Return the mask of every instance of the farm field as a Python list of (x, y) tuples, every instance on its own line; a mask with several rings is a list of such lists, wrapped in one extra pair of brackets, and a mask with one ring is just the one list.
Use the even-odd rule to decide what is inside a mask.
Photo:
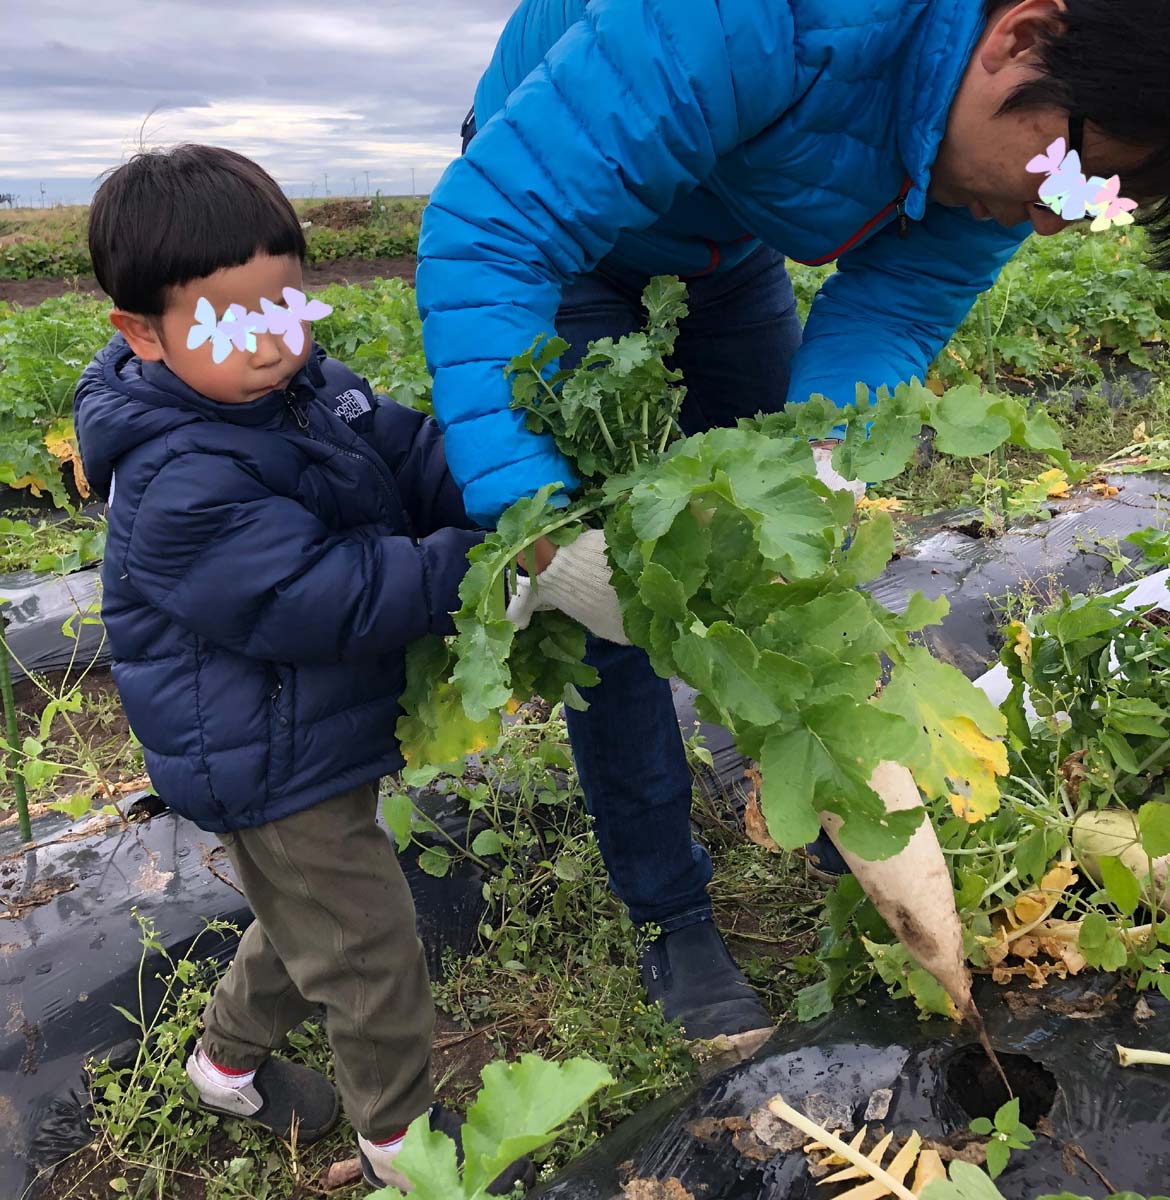
[[(308, 254), (306, 281), (314, 287), (341, 281), (356, 282), (378, 277), (401, 277), (413, 282), (413, 259), (417, 245), (419, 222), (426, 197), (376, 197), (292, 201), (305, 226)], [(78, 205), (39, 209), (0, 209), (0, 300), (28, 305), (70, 291), (97, 292), (86, 244), (87, 207)]]
[[(848, 619), (868, 622), (874, 670), (856, 711), (882, 711), (881, 739), (907, 716), (962, 735), (949, 775), (921, 755), (914, 772), (940, 834), (970, 967), (997, 984), (1109, 975), (1134, 1003), (1170, 998), (1170, 927), (1161, 918), (1170, 835), (1163, 746), (1170, 744), (1170, 632), (1158, 610), (1135, 618), (1109, 600), (1028, 586), (985, 597), (1013, 687), (1001, 707), (985, 701), (917, 645), (918, 625), (856, 599), (927, 527), (975, 530), (971, 542), (990, 546), (1023, 530), (1038, 540), (1064, 510), (1126, 500), (1126, 489), (1170, 469), (1170, 280), (1141, 265), (1141, 235), (1068, 235), (1030, 242), (963, 324), (921, 385), (881, 401), (868, 444), (857, 413), (846, 449), (869, 486), (859, 516), (823, 517), (824, 553), (786, 544), (783, 577), (807, 589), (811, 603), (858, 606)], [(640, 1000), (635, 934), (612, 894), (580, 800), (560, 702), (580, 680), (577, 643), (551, 620), (538, 628), (564, 649), (564, 673), (532, 678), (532, 639), (492, 660), (454, 642), (484, 682), (450, 698), (450, 662), (416, 661), (412, 768), (383, 787), (384, 816), (399, 846), (434, 880), (481, 871), (484, 907), (469, 955), (449, 955), (433, 987), (441, 1016), (434, 1043), (440, 1097), (460, 1108), (474, 1095), (484, 1063), (534, 1052), (559, 1063), (584, 1056), (604, 1065), (614, 1082), (583, 1095), (558, 1142), (536, 1156), (547, 1180), (631, 1115), (725, 1066), (725, 1047), (694, 1048)], [(684, 622), (667, 637), (650, 632), (656, 590), (632, 532), (627, 537), (628, 604), (644, 604), (652, 655), (705, 696), (699, 712), (735, 729), (745, 757), (764, 764), (731, 798), (697, 786), (696, 825), (716, 864), (711, 893), (730, 947), (778, 1023), (817, 1020), (866, 990), (885, 990), (924, 1014), (955, 1015), (951, 997), (901, 946), (853, 876), (830, 882), (778, 830), (823, 805), (771, 798), (767, 750), (750, 752), (760, 704), (683, 656)], [(69, 282), (86, 273), (82, 209), (0, 215), (0, 283), (63, 290), (0, 306), (0, 598), (33, 576), (76, 580), (102, 559), (103, 518), (80, 469), (69, 415), (77, 376), (109, 335), (105, 300)], [(159, 1196), (216, 1200), (362, 1193), (342, 1169), (353, 1137), (346, 1125), (312, 1149), (280, 1143), (186, 1107), (179, 1052), (194, 1031), (212, 981), (196, 950), (165, 965), (175, 1001), (162, 1015), (131, 1010), (147, 1037), (139, 1053), (94, 1068), (94, 1145), (73, 1155), (42, 1192), (49, 1197)], [(77, 645), (65, 671), (16, 662), (11, 755), (0, 762), (0, 827), (17, 839), (16, 790), (23, 789), (36, 830), (132, 830), (126, 801), (149, 785), (110, 679), (93, 610), (80, 609), (65, 632)], [(309, 229), (311, 293), (334, 307), (312, 330), (319, 343), (397, 401), (427, 411), (431, 393), (409, 274), (420, 208), (394, 200), (381, 210), (338, 209), (299, 205)], [(681, 300), (667, 288), (634, 373), (601, 375), (602, 405), (667, 404), (662, 364)], [(1100, 592), (1170, 565), (1170, 536), (1156, 512), (1135, 540), (1084, 542), (1075, 551), (1099, 563)], [(1033, 1130), (1001, 1108), (995, 1126), (971, 1125), (972, 1162), (990, 1168), (1026, 1160)], [(605, 521), (637, 520), (646, 444), (630, 463), (615, 458), (596, 474), (634, 479)], [(499, 575), (548, 518), (538, 512), (481, 560)], [(743, 433), (779, 446), (813, 436), (792, 414)], [(329, 1051), (321, 1028), (310, 1022), (292, 1039), (299, 1058), (328, 1070)], [(880, 838), (853, 792), (847, 769), (834, 778), (846, 820)], [(718, 776), (709, 737), (685, 728), (697, 781)], [(399, 261), (403, 277), (329, 281), (355, 263)], [(481, 737), (490, 696), (498, 689), (522, 702), (508, 721)], [(830, 269), (795, 267), (792, 274), (803, 316)], [(424, 792), (467, 815), (458, 837), (417, 802)], [(730, 604), (713, 569), (703, 582), (708, 625)], [(759, 621), (748, 678), (779, 657)], [(483, 752), (468, 765), (450, 748), (470, 725)], [(795, 629), (784, 653), (795, 663), (814, 640), (811, 623)], [(724, 534), (758, 509), (727, 499)], [(735, 562), (744, 594), (776, 584)], [(558, 436), (560, 412), (516, 387)], [(712, 539), (697, 529), (677, 554), (710, 555)], [(976, 783), (972, 809), (947, 792), (956, 776)], [(630, 1190), (631, 1198), (685, 1200), (682, 1192)], [(875, 646), (895, 665), (882, 694)], [(831, 665), (818, 652), (805, 658), (824, 683)]]

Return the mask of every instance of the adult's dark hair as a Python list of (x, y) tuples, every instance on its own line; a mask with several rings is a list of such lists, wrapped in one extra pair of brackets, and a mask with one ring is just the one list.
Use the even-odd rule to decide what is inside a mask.
[(258, 253), (306, 256), (305, 238), (295, 210), (274, 179), (257, 164), (235, 152), (220, 147), (186, 144), (168, 150), (140, 152), (106, 176), (91, 205), (88, 228), (89, 247), (96, 279), (118, 307), (144, 316), (162, 316), (169, 290), (222, 269), (242, 265)]
[[(1087, 121), (1117, 141), (1151, 151), (1138, 167), (1122, 174), (1122, 194), (1142, 199), (1137, 214), (1138, 223), (1149, 229), (1152, 266), (1170, 270), (1170, 0), (1066, 0), (1060, 29), (1039, 47), (1039, 75), (1019, 85), (1000, 107), (1000, 113), (1053, 106), (1083, 114)], [(1016, 0), (984, 0), (989, 19)], [(1110, 166), (1089, 161), (1087, 170), (1099, 174)]]

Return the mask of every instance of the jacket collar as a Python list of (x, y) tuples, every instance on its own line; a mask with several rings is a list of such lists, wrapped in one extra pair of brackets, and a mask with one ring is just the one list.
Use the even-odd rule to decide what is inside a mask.
[(897, 103), (898, 122), (897, 137), (898, 150), (912, 184), (905, 202), (905, 211), (913, 220), (923, 217), (932, 169), (945, 132), (950, 107), (984, 26), (984, 8), (980, 0), (929, 0), (920, 14), (907, 47)]

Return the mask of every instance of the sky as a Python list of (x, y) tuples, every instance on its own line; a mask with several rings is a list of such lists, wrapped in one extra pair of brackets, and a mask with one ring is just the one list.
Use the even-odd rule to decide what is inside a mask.
[(517, 0), (109, 0), (0, 0), (0, 193), (16, 193), (21, 204), (87, 203), (101, 174), (139, 149), (195, 141), (226, 146), (259, 161), (292, 196), (366, 194), (380, 189), (387, 194), (410, 194), (426, 193), (459, 150), (459, 128), (501, 30)]

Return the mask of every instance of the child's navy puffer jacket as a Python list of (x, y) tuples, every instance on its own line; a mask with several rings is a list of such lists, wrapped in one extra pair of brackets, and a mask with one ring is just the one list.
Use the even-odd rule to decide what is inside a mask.
[(478, 542), (447, 469), (441, 435), (432, 420), (372, 394), (367, 382), (317, 348), (287, 388), (242, 405), (219, 404), (195, 393), (160, 363), (142, 363), (119, 334), (100, 352), (81, 378), (75, 397), (75, 420), (85, 471), (96, 493), (111, 500), (101, 609), (114, 657), (114, 674), (131, 726), (142, 742), (152, 782), (166, 803), (208, 831), (221, 832), (272, 822), (403, 766), (394, 734), (407, 643), (428, 633), (448, 633), (468, 550)]

